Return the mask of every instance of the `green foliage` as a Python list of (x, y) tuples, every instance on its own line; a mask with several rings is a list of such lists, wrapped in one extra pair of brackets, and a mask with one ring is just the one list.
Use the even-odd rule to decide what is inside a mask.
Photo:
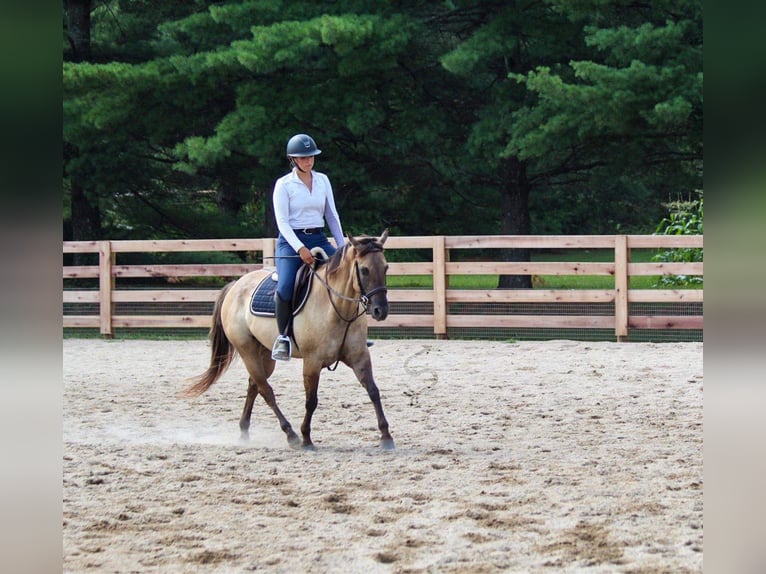
[[(699, 199), (680, 200), (668, 203), (667, 207), (670, 213), (658, 225), (655, 233), (663, 235), (704, 235), (704, 200), (703, 193), (700, 189), (697, 193)], [(702, 262), (704, 249), (700, 248), (681, 248), (677, 249), (670, 249), (655, 255), (651, 260), (659, 262)], [(702, 285), (703, 277), (697, 276), (680, 275), (676, 276), (661, 276), (656, 286), (669, 287), (680, 287)]]
[(647, 232), (662, 215), (661, 199), (701, 185), (702, 116), (701, 3), (688, 0), (637, 5), (603, 0), (504, 2), (427, 0), (414, 3), (350, 0), (329, 3), (271, 0), (179, 1), (109, 0), (93, 4), (92, 61), (72, 63), (65, 44), (63, 74), (65, 213), (73, 230), (82, 211), (75, 189), (99, 208), (104, 236), (115, 238), (245, 236), (274, 235), (270, 198), (274, 180), (287, 170), (283, 145), (294, 132), (311, 132), (323, 150), (315, 168), (331, 176), (344, 226), (353, 232), (379, 232), (388, 226), (393, 234), (576, 233)]
[[(564, 172), (564, 177), (553, 179), (543, 195), (553, 196), (560, 185), (558, 204), (572, 206), (557, 213), (562, 222), (584, 219), (592, 231), (600, 225), (602, 234), (617, 231), (648, 232), (647, 219), (636, 219), (637, 215), (657, 218), (662, 198), (684, 189), (701, 185), (702, 131), (702, 72), (701, 3), (684, 1), (675, 6), (664, 1), (630, 9), (620, 3), (596, 1), (552, 2), (554, 8), (573, 22), (582, 22), (582, 40), (585, 47), (567, 61), (533, 66), (529, 71), (511, 72), (508, 77), (526, 87), (529, 99), (511, 113), (511, 126), (504, 155), (522, 158), (537, 172)], [(581, 217), (579, 196), (590, 204), (592, 218)]]

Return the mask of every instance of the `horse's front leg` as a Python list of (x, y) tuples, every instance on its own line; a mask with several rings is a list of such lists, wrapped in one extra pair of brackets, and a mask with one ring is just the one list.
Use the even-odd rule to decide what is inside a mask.
[(355, 374), (359, 381), (366, 390), (374, 407), (381, 436), (381, 447), (387, 450), (391, 450), (395, 448), (394, 441), (389, 431), (389, 426), (384, 414), (380, 398), (379, 390), (374, 380), (373, 376), (372, 367), (369, 355), (355, 364), (346, 363), (353, 369)]
[(318, 395), (319, 373), (313, 369), (309, 369), (304, 362), (304, 374), (303, 374), (305, 393), (305, 414), (301, 429), (303, 440), (302, 447), (307, 450), (316, 450), (311, 438), (311, 421), (318, 404)]

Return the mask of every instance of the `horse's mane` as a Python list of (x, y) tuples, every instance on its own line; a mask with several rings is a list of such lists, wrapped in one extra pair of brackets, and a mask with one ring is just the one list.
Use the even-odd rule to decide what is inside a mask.
[[(370, 253), (377, 252), (382, 252), (384, 249), (382, 244), (378, 241), (376, 237), (363, 236), (356, 239), (359, 244), (355, 248), (359, 256), (364, 256)], [(342, 248), (337, 250), (330, 258), (326, 265), (328, 275), (334, 273), (340, 266), (345, 256), (345, 251), (353, 245), (348, 241)]]

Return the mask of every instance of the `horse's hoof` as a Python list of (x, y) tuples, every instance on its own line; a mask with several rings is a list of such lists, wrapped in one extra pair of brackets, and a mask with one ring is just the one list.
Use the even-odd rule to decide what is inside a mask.
[(240, 442), (248, 442), (250, 438), (249, 433), (248, 431), (242, 431), (240, 435)]
[(301, 446), (301, 439), (300, 439), (296, 434), (288, 435), (287, 439), (289, 446), (294, 449), (299, 449)]
[(381, 441), (380, 445), (383, 450), (395, 450), (395, 444), (393, 440), (394, 439), (388, 438), (390, 439), (381, 439)]
[(301, 447), (305, 451), (313, 452), (317, 450), (314, 444), (312, 443), (308, 443), (310, 444), (305, 444)]

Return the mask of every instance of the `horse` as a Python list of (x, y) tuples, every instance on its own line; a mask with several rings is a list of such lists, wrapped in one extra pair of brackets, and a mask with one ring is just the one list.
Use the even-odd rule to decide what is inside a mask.
[(352, 237), (321, 266), (309, 268), (313, 278), (302, 310), (293, 317), (293, 333), (292, 357), (302, 359), (305, 396), (305, 413), (299, 438), (277, 404), (273, 390), (268, 381), (275, 368), (275, 362), (271, 357), (271, 347), (279, 332), (274, 317), (255, 316), (249, 309), (250, 299), (259, 283), (273, 271), (265, 269), (252, 271), (223, 287), (215, 302), (211, 326), (208, 337), (211, 345), (210, 365), (205, 372), (191, 379), (192, 384), (181, 393), (194, 398), (207, 391), (228, 369), (237, 354), (241, 357), (249, 375), (247, 394), (239, 425), (242, 439), (248, 439), (252, 410), (255, 399), (260, 394), (275, 414), (290, 447), (315, 450), (311, 437), (311, 420), (318, 403), (318, 387), (321, 369), (326, 368), (334, 370), (340, 361), (351, 368), (373, 404), (380, 433), (380, 446), (387, 451), (395, 447), (382, 407), (379, 390), (374, 380), (371, 359), (367, 343), (367, 313), (376, 321), (385, 320), (389, 310), (386, 281), (388, 264), (383, 253), (383, 246), (388, 236), (387, 229), (377, 238), (368, 236)]

